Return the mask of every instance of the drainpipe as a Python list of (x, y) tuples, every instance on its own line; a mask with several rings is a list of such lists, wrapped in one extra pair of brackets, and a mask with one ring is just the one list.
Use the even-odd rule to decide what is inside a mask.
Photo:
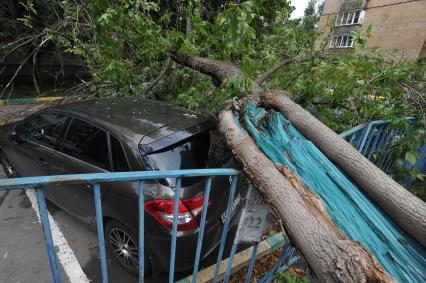
[(367, 9), (369, 0), (363, 0), (362, 9), (365, 10)]

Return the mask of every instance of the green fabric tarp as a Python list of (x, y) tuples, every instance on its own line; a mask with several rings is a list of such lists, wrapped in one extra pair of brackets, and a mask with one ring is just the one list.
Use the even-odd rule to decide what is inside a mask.
[[(375, 257), (393, 278), (401, 282), (426, 282), (426, 250), (412, 238), (404, 232), (338, 168), (311, 142), (304, 137), (282, 114), (273, 110), (267, 111), (263, 108), (259, 108), (253, 103), (245, 103), (244, 108), (244, 123), (248, 131), (264, 154), (272, 161), (288, 167), (299, 176), (306, 186), (314, 192), (324, 203), (328, 212), (334, 221), (346, 235), (350, 239), (360, 242), (366, 248), (370, 250)], [(236, 117), (236, 122), (240, 124)]]

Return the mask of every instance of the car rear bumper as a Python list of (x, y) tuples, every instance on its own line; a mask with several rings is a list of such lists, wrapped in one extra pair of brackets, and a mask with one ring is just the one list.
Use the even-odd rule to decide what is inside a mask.
[[(175, 268), (175, 272), (181, 272), (190, 270), (193, 268), (195, 261), (196, 249), (199, 235), (199, 231), (186, 235), (178, 235), (176, 245)], [(153, 270), (160, 272), (169, 272), (170, 257), (171, 237), (165, 238), (147, 238), (146, 247), (149, 248), (149, 252), (151, 263)], [(201, 261), (213, 253), (219, 245), (223, 228), (223, 223), (219, 220), (213, 225), (207, 225), (205, 228), (203, 242), (202, 246)], [(238, 225), (238, 221), (240, 214), (238, 210), (232, 220), (228, 229), (228, 231), (235, 230)], [(232, 233), (228, 232), (227, 242), (228, 242), (233, 240)]]
[[(194, 265), (199, 232), (196, 232), (184, 235), (178, 235), (176, 245), (175, 270), (177, 272), (185, 271), (191, 269)], [(170, 252), (172, 238), (171, 236), (166, 238), (147, 238), (146, 243), (147, 249), (149, 246), (149, 254), (152, 266), (156, 270), (166, 272), (169, 270)], [(202, 250), (201, 256), (204, 258), (206, 256), (218, 245), (220, 238), (223, 225), (219, 222), (214, 225), (209, 225), (210, 227), (205, 228)]]

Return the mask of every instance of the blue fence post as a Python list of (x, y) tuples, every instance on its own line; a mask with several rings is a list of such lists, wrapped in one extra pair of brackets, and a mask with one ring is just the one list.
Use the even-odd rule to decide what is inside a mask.
[(388, 150), (390, 147), (392, 143), (393, 139), (392, 139), (395, 135), (395, 130), (391, 128), (391, 124), (390, 126), (389, 124), (390, 130), (387, 134), (388, 135), (385, 140), (383, 147), (382, 146), (383, 151), (378, 162), (377, 161), (377, 165), (383, 167), (384, 163), (387, 159), (388, 158), (390, 153)]
[(144, 229), (144, 181), (142, 180), (140, 181), (139, 182), (139, 190), (138, 194), (139, 194), (138, 200), (139, 204), (139, 282), (142, 283), (144, 282)]
[(252, 255), (250, 261), (247, 274), (246, 273), (246, 278), (245, 283), (249, 283), (251, 278), (254, 266), (256, 260), (256, 256), (259, 242), (258, 244), (257, 242), (253, 247)]
[(44, 233), (45, 243), (46, 247), (53, 279), (54, 283), (61, 283), (60, 275), (58, 271), (57, 262), (56, 252), (54, 247), (48, 215), (45, 200), (44, 193), (41, 188), (36, 188), (35, 191), (36, 197), (38, 204), (40, 216), (41, 221)]
[(235, 256), (238, 245), (238, 243), (234, 242), (232, 247), (230, 255), (228, 261), (227, 268), (225, 273), (223, 282), (226, 283), (228, 282), (230, 277), (232, 266), (233, 261)]
[(358, 151), (362, 153), (370, 131), (372, 125), (370, 121), (366, 127), (363, 132), (362, 137), (360, 140), (360, 144), (358, 146), (357, 144)]
[(390, 124), (386, 124), (388, 125), (384, 126), (385, 130), (384, 133), (382, 130), (382, 135), (378, 144), (378, 148), (379, 150), (376, 158), (375, 159), (375, 163), (377, 164), (381, 157), (384, 153), (384, 146), (383, 146), (385, 141), (389, 134), (390, 130)]
[(200, 224), (196, 253), (195, 261), (192, 278), (192, 283), (196, 283), (198, 274), (199, 264), (201, 254), (203, 239), (204, 232), (206, 219), (208, 206), (209, 196), (211, 187), (212, 177), (208, 177), (205, 187), (204, 194), (202, 213)]
[(177, 223), (179, 204), (180, 196), (181, 178), (176, 178), (176, 184), (174, 198), (174, 206), (173, 217), (172, 234), (171, 253), (169, 266), (170, 264), (169, 271), (169, 283), (173, 283), (174, 279), (174, 275), (175, 259), (176, 252), (177, 230)]
[(104, 236), (103, 219), (101, 201), (100, 189), (100, 185), (98, 183), (93, 185), (94, 195), (95, 200), (96, 220), (97, 225), (98, 237), (99, 251), (101, 259), (102, 281), (104, 283), (108, 283), (108, 276), (106, 258), (105, 243)]
[(264, 283), (269, 281), (272, 280), (276, 270), (281, 266), (284, 261), (285, 263), (286, 258), (291, 258), (292, 255), (294, 251), (294, 248), (290, 243), (286, 243), (283, 249), (283, 251), (282, 255), (274, 265), (268, 272), (268, 273), (263, 276), (258, 282), (259, 283)]
[(227, 207), (225, 215), (226, 217), (221, 237), (221, 241), (218, 255), (213, 282), (213, 283), (217, 283), (218, 281), (218, 275), (223, 254), (227, 236), (228, 230), (229, 225), (231, 217), (231, 209), (237, 184), (238, 176), (232, 176), (231, 179), (231, 187), (229, 195)]
[(377, 127), (375, 123), (373, 122), (370, 123), (370, 128), (367, 140), (361, 153), (365, 156), (367, 156), (368, 152), (371, 150), (373, 137), (377, 134)]
[[(378, 125), (380, 126), (376, 127), (377, 132), (375, 132), (375, 138), (373, 144), (369, 150), (369, 151), (370, 152), (366, 153), (368, 159), (371, 160), (371, 158), (373, 154), (377, 144), (381, 136), (381, 134), (383, 130), (384, 129), (386, 124), (382, 124), (384, 125)], [(377, 128), (381, 127), (380, 128), (380, 129)]]
[[(349, 136), (348, 137), (348, 142), (353, 146), (354, 146), (353, 143), (354, 142), (357, 135), (357, 133), (353, 133)], [(349, 138), (350, 136), (350, 140)]]

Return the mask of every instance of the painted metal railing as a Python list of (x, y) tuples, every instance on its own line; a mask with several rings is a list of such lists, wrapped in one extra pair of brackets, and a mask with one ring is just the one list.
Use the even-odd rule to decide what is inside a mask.
[[(193, 170), (157, 171), (125, 172), (84, 174), (49, 176), (15, 178), (0, 180), (0, 190), (27, 189), (35, 188), (39, 211), (45, 237), (45, 243), (54, 283), (61, 282), (54, 245), (51, 232), (43, 189), (44, 185), (55, 185), (79, 183), (88, 183), (92, 185), (94, 197), (102, 276), (102, 282), (108, 282), (108, 277), (101, 200), (101, 189), (99, 183), (106, 182), (138, 181), (139, 187), (139, 282), (144, 282), (144, 181), (168, 178), (175, 178), (176, 182), (174, 198), (172, 234), (172, 240), (170, 250), (169, 275), (169, 283), (174, 282), (174, 274), (177, 234), (178, 207), (182, 178), (201, 177), (206, 178), (202, 211), (192, 278), (192, 282), (196, 283), (199, 266), (208, 206), (208, 202), (213, 176), (230, 176), (230, 186), (223, 230), (221, 236), (215, 274), (213, 282), (218, 282), (218, 274), (226, 243), (230, 221), (232, 216), (231, 209), (235, 194), (238, 177), (242, 174), (238, 171), (233, 169), (195, 169)], [(274, 277), (274, 273), (278, 270), (282, 270), (296, 258), (292, 257), (294, 249), (290, 244), (286, 244), (281, 257), (275, 265), (259, 282), (266, 282)], [(234, 243), (224, 277), (224, 282), (229, 281), (233, 260), (238, 244)], [(257, 244), (254, 244), (253, 250), (246, 277), (246, 282), (250, 282), (256, 256)]]
[[(392, 148), (395, 144), (397, 140), (403, 136), (405, 132), (402, 128), (395, 127), (388, 121), (383, 121), (379, 120), (361, 124), (339, 135), (356, 148), (359, 152), (385, 172), (389, 173), (392, 167), (395, 163), (395, 156)], [(426, 145), (422, 145), (419, 150), (419, 155), (414, 165), (407, 162), (404, 163), (403, 168), (408, 169), (414, 169), (420, 172), (426, 172)], [(406, 185), (410, 185), (414, 181), (411, 179), (406, 179)], [(408, 121), (413, 121), (415, 118), (407, 118)]]

